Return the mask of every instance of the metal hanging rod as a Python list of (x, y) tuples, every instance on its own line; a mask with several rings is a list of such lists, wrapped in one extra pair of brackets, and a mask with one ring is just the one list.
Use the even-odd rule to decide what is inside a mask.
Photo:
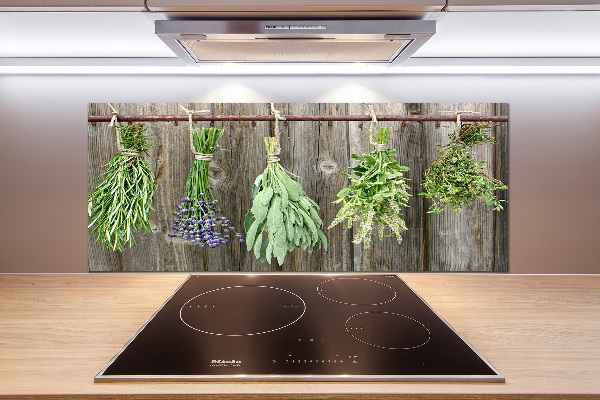
[[(288, 121), (370, 121), (371, 117), (368, 115), (281, 115)], [(227, 122), (236, 121), (275, 121), (274, 115), (193, 115), (193, 121), (223, 121)], [(456, 115), (376, 115), (378, 121), (456, 121)], [(152, 122), (165, 121), (169, 122), (184, 121), (188, 120), (188, 115), (119, 115), (117, 119), (121, 122)], [(485, 121), (494, 122), (508, 122), (508, 116), (481, 116), (461, 115), (462, 122), (481, 122)], [(88, 116), (88, 122), (94, 123), (101, 122), (110, 122), (112, 117), (108, 115), (101, 115), (97, 116)]]

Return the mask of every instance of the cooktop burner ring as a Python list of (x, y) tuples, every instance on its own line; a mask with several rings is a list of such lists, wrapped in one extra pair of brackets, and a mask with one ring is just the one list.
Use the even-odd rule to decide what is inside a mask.
[[(340, 278), (335, 278), (324, 281), (317, 285), (317, 293), (324, 298), (330, 301), (341, 304), (355, 306), (373, 306), (385, 304), (390, 302), (394, 300), (397, 296), (396, 290), (389, 285), (382, 282), (370, 279), (363, 278), (347, 277)], [(384, 301), (370, 303), (364, 302), (366, 303), (350, 302), (337, 300), (324, 294), (324, 290), (319, 289), (321, 286), (329, 282), (339, 281), (342, 280), (365, 281), (378, 284), (384, 287), (394, 294), (389, 298)]]
[[(367, 311), (359, 313), (353, 315), (348, 318), (345, 323), (345, 329), (352, 337), (360, 342), (371, 346), (380, 348), (384, 349), (397, 350), (407, 350), (416, 349), (421, 347), (427, 344), (431, 339), (431, 332), (424, 324), (417, 320), (411, 317), (405, 315), (392, 312), (384, 311)], [(379, 345), (362, 339), (351, 332), (351, 330), (348, 325), (350, 321), (354, 318), (366, 314), (381, 314), (392, 315), (405, 318), (420, 325), (427, 333), (427, 339), (423, 342), (419, 344), (411, 346), (401, 347), (395, 347)]]
[[(250, 336), (255, 336), (273, 332), (286, 328), (292, 325), (302, 318), (306, 312), (306, 302), (298, 295), (288, 290), (272, 286), (260, 285), (237, 285), (233, 286), (227, 286), (207, 291), (193, 297), (183, 304), (179, 311), (179, 315), (180, 319), (185, 325), (194, 330), (203, 333), (216, 336), (227, 336), (231, 337)], [(235, 289), (238, 288), (263, 288), (277, 290), (294, 296), (302, 302), (302, 311), (300, 315), (292, 321), (276, 328), (257, 332), (245, 333), (227, 333), (213, 332), (208, 330), (200, 329), (189, 324), (182, 315), (185, 307), (190, 303), (199, 297), (223, 290)]]

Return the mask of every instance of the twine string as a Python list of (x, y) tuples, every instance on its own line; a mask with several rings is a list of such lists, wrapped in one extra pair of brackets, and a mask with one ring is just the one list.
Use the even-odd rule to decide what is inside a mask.
[(370, 143), (373, 145), (377, 144), (373, 137), (374, 132), (376, 125), (378, 122), (377, 118), (375, 114), (374, 107), (371, 103), (368, 106), (370, 112), (369, 114), (371, 118), (371, 120), (369, 130), (371, 132), (370, 139)]
[(456, 122), (455, 126), (454, 139), (458, 139), (460, 137), (462, 129), (462, 125), (461, 116), (462, 113), (481, 114), (480, 112), (472, 111), (464, 110), (466, 111), (442, 111), (442, 113), (454, 113), (456, 116)]
[(127, 149), (123, 146), (120, 131), (116, 125), (118, 121), (118, 117), (119, 113), (110, 103), (107, 103), (110, 108), (111, 108), (112, 112), (112, 117), (110, 122), (109, 127), (110, 128), (114, 126), (115, 128), (116, 142), (117, 146), (117, 150), (119, 154), (124, 156), (139, 157), (141, 156), (140, 152), (133, 149)]
[(213, 154), (206, 154), (198, 153), (194, 153), (195, 160), (202, 161), (208, 161), (208, 162), (212, 161), (213, 157)]
[(460, 136), (462, 128), (462, 124), (461, 117), (462, 112), (455, 112), (457, 121), (456, 119), (455, 131), (454, 135), (455, 139), (458, 139)]
[(110, 108), (111, 108), (112, 112), (112, 117), (110, 122), (109, 127), (114, 127), (117, 122), (118, 113), (116, 109), (109, 103), (107, 103)]
[(383, 151), (388, 150), (388, 148), (387, 144), (377, 143), (374, 146), (376, 151)]
[(210, 110), (190, 110), (186, 108), (182, 105), (178, 105), (188, 114), (189, 125), (190, 143), (191, 149), (194, 155), (195, 160), (208, 161), (210, 162), (212, 159), (212, 154), (207, 154), (199, 153), (195, 147), (194, 143), (193, 130), (193, 115), (206, 112), (210, 112)]
[(119, 152), (120, 155), (127, 156), (136, 157), (140, 157), (141, 154), (138, 152), (134, 150), (130, 149), (124, 149)]
[(270, 154), (266, 156), (267, 163), (272, 163), (281, 161), (277, 154)]
[(369, 126), (370, 135), (369, 133), (370, 144), (374, 146), (376, 151), (384, 151), (388, 149), (388, 145), (386, 144), (379, 143), (374, 139), (376, 125), (378, 122), (377, 118), (375, 114), (374, 107), (371, 103), (368, 106), (369, 110), (369, 114), (371, 118), (370, 127)]
[(271, 113), (275, 117), (274, 130), (274, 151), (273, 155), (276, 157), (270, 159), (277, 158), (277, 160), (273, 161), (269, 161), (269, 156), (267, 156), (267, 162), (275, 162), (280, 160), (275, 156), (280, 154), (281, 149), (280, 142), (281, 130), (280, 132), (279, 122), (287, 119), (281, 116), (281, 112), (275, 108), (274, 103), (270, 103)]

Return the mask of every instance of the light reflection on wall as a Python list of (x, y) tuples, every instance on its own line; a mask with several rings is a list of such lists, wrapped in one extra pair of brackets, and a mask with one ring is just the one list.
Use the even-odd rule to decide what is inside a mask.
[(207, 91), (205, 91), (194, 98), (194, 102), (265, 102), (269, 100), (263, 94), (248, 86), (237, 82), (233, 82), (214, 87)]
[(373, 90), (353, 82), (348, 82), (324, 92), (315, 98), (313, 101), (320, 102), (392, 102), (392, 99), (379, 92)]

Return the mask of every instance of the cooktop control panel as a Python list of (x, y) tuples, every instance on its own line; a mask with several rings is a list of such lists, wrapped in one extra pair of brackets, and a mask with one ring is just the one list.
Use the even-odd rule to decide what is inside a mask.
[(397, 275), (333, 274), (195, 274), (190, 276), (96, 377), (96, 382), (114, 381), (275, 380), (338, 381), (470, 381), (503, 382), (504, 378), (463, 339)]

